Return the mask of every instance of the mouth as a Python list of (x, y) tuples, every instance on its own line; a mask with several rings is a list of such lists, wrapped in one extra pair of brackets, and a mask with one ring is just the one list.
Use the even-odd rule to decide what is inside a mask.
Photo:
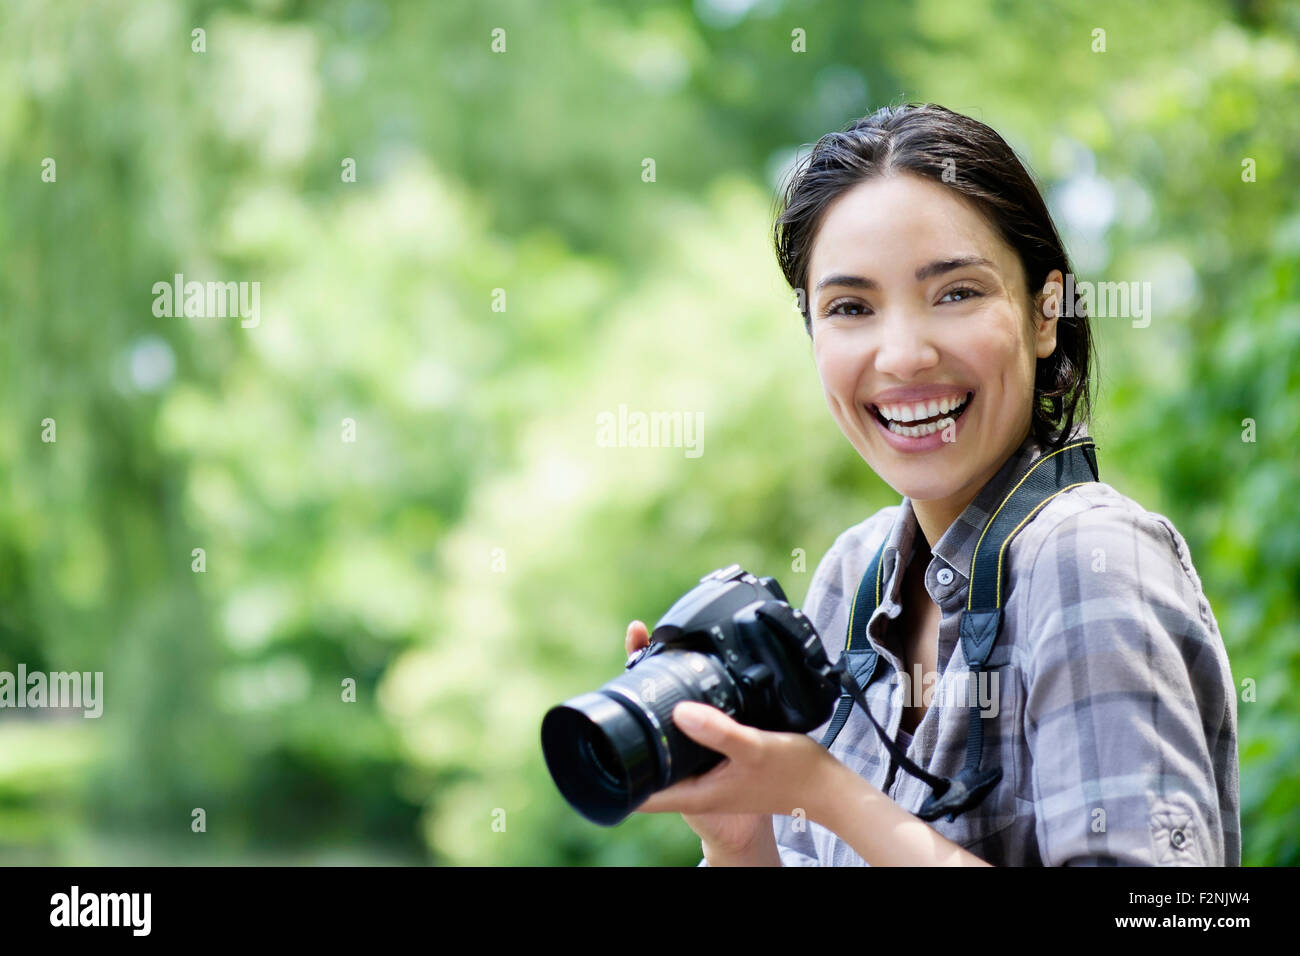
[(973, 391), (968, 391), (964, 397), (959, 399), (945, 399), (923, 403), (894, 404), (882, 406), (872, 404), (867, 407), (884, 428), (899, 436), (917, 438), (925, 437), (946, 428), (963, 415), (973, 399)]

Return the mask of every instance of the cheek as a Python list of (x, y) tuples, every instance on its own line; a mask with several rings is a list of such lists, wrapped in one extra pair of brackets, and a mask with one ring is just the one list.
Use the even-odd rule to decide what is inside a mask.
[(861, 366), (849, 350), (835, 348), (823, 339), (817, 345), (814, 350), (815, 364), (828, 402), (841, 401), (851, 403), (854, 398)]
[(1007, 310), (989, 318), (989, 322), (969, 325), (969, 334), (961, 335), (953, 343), (957, 353), (983, 379), (991, 384), (1003, 383), (1009, 387), (1021, 384), (1027, 378), (1032, 381), (1034, 363), (1025, 334), (1018, 324), (1020, 317), (1012, 314)]

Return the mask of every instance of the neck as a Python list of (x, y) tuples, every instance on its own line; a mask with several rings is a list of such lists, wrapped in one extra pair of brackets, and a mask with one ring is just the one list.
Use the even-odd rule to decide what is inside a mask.
[(974, 498), (973, 494), (954, 496), (948, 499), (916, 500), (912, 502), (914, 511), (918, 524), (928, 546), (932, 548)]

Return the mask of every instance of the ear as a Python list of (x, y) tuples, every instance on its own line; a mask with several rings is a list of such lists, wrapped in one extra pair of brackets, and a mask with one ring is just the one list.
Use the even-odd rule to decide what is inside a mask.
[(1064, 293), (1062, 272), (1057, 268), (1049, 274), (1041, 291), (1035, 297), (1034, 327), (1035, 333), (1035, 351), (1038, 358), (1048, 358), (1056, 349), (1058, 322), (1061, 311)]

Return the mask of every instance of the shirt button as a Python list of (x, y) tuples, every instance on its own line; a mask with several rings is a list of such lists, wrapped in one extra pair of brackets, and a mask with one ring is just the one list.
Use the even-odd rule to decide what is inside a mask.
[(950, 585), (954, 578), (954, 574), (952, 570), (948, 568), (942, 568), (938, 570), (936, 577), (939, 584), (945, 586)]
[(1170, 838), (1172, 845), (1176, 848), (1181, 848), (1186, 841), (1186, 837), (1182, 829), (1174, 829), (1171, 834)]

